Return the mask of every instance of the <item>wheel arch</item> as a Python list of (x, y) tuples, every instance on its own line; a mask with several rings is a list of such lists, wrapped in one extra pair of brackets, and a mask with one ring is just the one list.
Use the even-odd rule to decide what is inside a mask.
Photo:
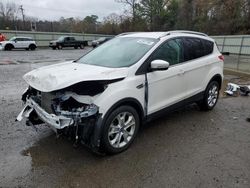
[(37, 47), (37, 45), (33, 43), (32, 43), (28, 46), (31, 47), (29, 46), (33, 46)]
[(140, 120), (141, 123), (142, 121), (143, 120), (145, 116), (143, 108), (138, 100), (134, 98), (125, 98), (121, 100), (120, 100), (111, 106), (107, 112), (104, 117), (104, 122), (113, 110), (114, 111), (117, 108), (124, 105), (133, 107), (137, 112), (139, 116)]
[(5, 44), (4, 48), (5, 46), (5, 48), (9, 46), (11, 46), (11, 48), (15, 48), (13, 44), (9, 43), (8, 43), (6, 44)]
[(103, 129), (104, 124), (108, 117), (111, 113), (114, 110), (119, 107), (124, 105), (131, 106), (136, 110), (139, 116), (140, 121), (140, 125), (143, 121), (145, 116), (145, 114), (142, 107), (140, 103), (137, 99), (133, 98), (126, 98), (119, 100), (119, 101), (112, 105), (104, 116), (103, 118), (101, 114), (100, 114), (98, 118), (97, 118), (95, 130), (93, 135), (92, 144), (92, 145), (95, 149), (95, 147), (99, 148), (100, 146), (100, 142), (101, 136)]
[(222, 80), (223, 82), (222, 76), (219, 74), (217, 74), (213, 76), (210, 80), (207, 85), (211, 82), (213, 81), (217, 81), (219, 84), (219, 89), (221, 89), (222, 85)]

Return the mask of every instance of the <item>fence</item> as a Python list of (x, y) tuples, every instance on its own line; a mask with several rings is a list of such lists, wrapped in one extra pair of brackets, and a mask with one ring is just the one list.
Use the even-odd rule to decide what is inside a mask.
[(218, 46), (221, 52), (229, 52), (229, 56), (225, 56), (225, 68), (239, 71), (243, 72), (250, 73), (250, 35), (234, 35), (232, 36), (213, 36), (211, 37), (215, 39)]
[(2, 33), (6, 35), (7, 39), (9, 39), (14, 36), (32, 37), (37, 43), (38, 46), (41, 47), (45, 47), (49, 45), (49, 41), (58, 39), (61, 36), (73, 36), (77, 39), (75, 40), (80, 40), (91, 41), (97, 39), (101, 37), (112, 37), (112, 35), (94, 34), (75, 33), (67, 33), (49, 32), (41, 32), (23, 31), (4, 30), (0, 30), (0, 33)]
[[(229, 56), (225, 56), (225, 68), (250, 73), (250, 35), (233, 35), (231, 36), (212, 36), (215, 40), (221, 52), (229, 52), (230, 54)], [(14, 36), (21, 36), (32, 37), (37, 43), (38, 47), (44, 47), (48, 46), (50, 40), (55, 40), (61, 36), (74, 36), (78, 40), (82, 40), (91, 41), (101, 37), (112, 37), (112, 35), (95, 34), (73, 33), (69, 33), (47, 32), (42, 32), (22, 31), (0, 30), (0, 32), (5, 34), (8, 39)]]

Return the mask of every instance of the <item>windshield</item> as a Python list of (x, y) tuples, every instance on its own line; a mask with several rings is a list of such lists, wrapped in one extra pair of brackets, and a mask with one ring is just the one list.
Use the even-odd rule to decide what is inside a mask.
[(128, 67), (134, 64), (153, 47), (158, 41), (158, 39), (146, 38), (124, 37), (119, 37), (111, 40), (103, 44), (97, 48), (93, 50), (78, 60), (76, 61), (79, 63), (88, 64), (113, 68)]
[(58, 41), (63, 41), (65, 37), (63, 36), (62, 36), (58, 38)]
[(96, 40), (98, 41), (102, 41), (106, 39), (107, 38), (102, 37)]
[(13, 37), (8, 41), (14, 41), (16, 38), (17, 37)]

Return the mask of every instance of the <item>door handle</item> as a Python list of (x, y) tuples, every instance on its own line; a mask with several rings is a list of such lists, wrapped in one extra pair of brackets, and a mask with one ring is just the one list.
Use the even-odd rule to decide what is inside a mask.
[(180, 76), (185, 74), (185, 71), (181, 69), (180, 68), (178, 75), (180, 75)]

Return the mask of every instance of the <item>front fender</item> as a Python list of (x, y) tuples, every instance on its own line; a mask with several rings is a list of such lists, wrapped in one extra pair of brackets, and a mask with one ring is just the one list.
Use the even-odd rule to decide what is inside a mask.
[(145, 87), (139, 87), (137, 89), (137, 86), (142, 85), (144, 86), (145, 80), (145, 79), (144, 75), (140, 75), (132, 78), (127, 78), (119, 82), (113, 83), (109, 85), (108, 86), (104, 92), (98, 97), (96, 99), (93, 103), (99, 107), (99, 111), (102, 115), (102, 117), (104, 117), (110, 108), (115, 104), (124, 99), (128, 98), (132, 98), (136, 100), (143, 107), (144, 105)]

